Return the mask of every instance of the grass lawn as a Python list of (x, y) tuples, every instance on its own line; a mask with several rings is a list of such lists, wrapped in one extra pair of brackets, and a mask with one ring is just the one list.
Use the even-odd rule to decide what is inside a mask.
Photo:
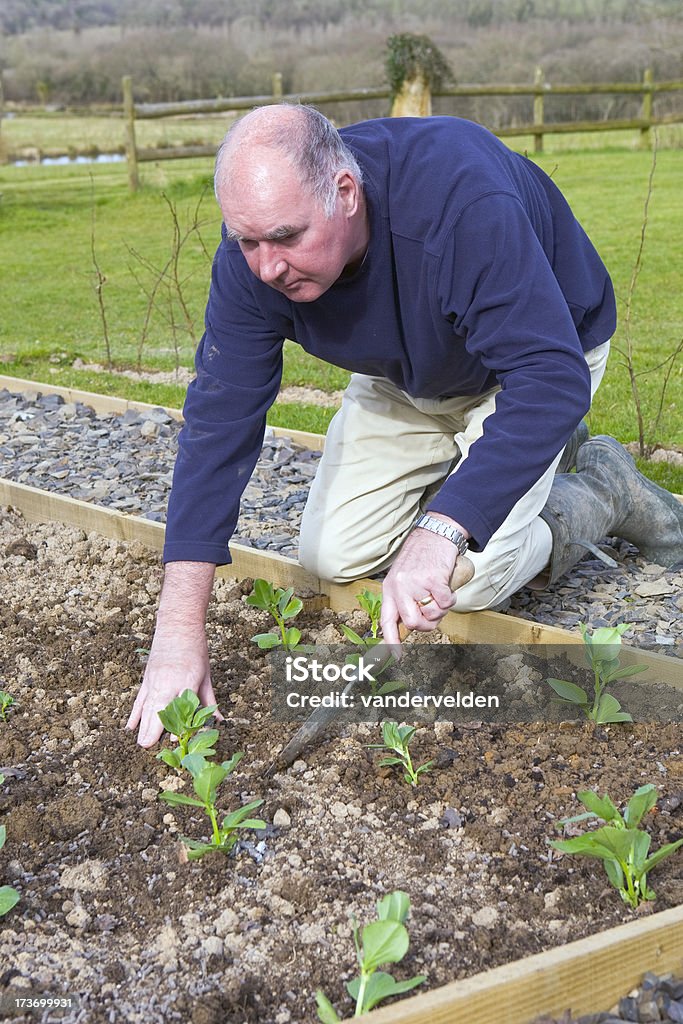
[[(199, 196), (210, 181), (211, 162), (195, 160), (141, 165), (144, 186), (137, 195), (128, 194), (124, 165), (95, 165), (91, 167), (0, 167), (0, 356), (2, 372), (177, 406), (185, 389), (72, 369), (73, 360), (104, 362), (106, 351), (95, 289), (96, 279), (91, 252), (93, 212), (96, 256), (105, 280), (103, 290), (113, 362), (119, 366), (169, 370), (177, 365), (191, 366), (196, 337), (200, 335), (212, 253), (219, 237), (220, 217), (209, 190), (200, 208), (201, 239), (193, 232), (180, 259), (183, 298), (192, 324), (190, 328), (176, 297), (160, 293), (143, 345), (142, 336), (148, 302), (145, 293), (154, 278), (130, 250), (137, 252), (149, 265), (161, 266), (172, 252), (173, 222), (162, 192), (176, 207), (181, 232), (192, 223)], [(567, 196), (612, 273), (619, 302), (621, 321), (606, 378), (594, 403), (590, 428), (629, 441), (638, 437), (628, 378), (618, 351), (627, 343), (624, 313), (639, 243), (652, 154), (631, 148), (586, 150), (543, 154), (539, 161)], [(680, 445), (683, 437), (683, 355), (674, 370), (656, 435), (651, 427), (657, 412), (663, 370), (653, 370), (677, 345), (683, 333), (683, 301), (678, 254), (683, 250), (683, 150), (659, 149), (640, 277), (632, 301), (630, 330), (645, 410), (646, 437), (665, 446)], [(297, 346), (287, 345), (284, 384), (310, 385), (328, 391), (342, 389), (349, 375), (305, 355)], [(269, 420), (280, 425), (323, 432), (333, 412), (316, 406), (277, 405)], [(648, 473), (676, 491), (683, 491), (683, 471), (649, 464)], [(524, 140), (514, 140), (515, 148), (524, 149)]]

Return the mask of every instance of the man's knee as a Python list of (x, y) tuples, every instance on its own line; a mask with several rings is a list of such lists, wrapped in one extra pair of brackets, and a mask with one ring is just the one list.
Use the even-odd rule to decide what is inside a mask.
[(322, 579), (341, 583), (348, 582), (358, 577), (344, 561), (341, 551), (337, 550), (332, 544), (325, 543), (325, 538), (320, 536), (314, 537), (302, 533), (300, 538), (298, 558), (301, 565), (308, 571)]

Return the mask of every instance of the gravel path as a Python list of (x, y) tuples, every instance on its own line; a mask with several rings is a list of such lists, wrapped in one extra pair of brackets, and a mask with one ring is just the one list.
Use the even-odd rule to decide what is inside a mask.
[[(180, 425), (161, 408), (142, 413), (100, 414), (80, 403), (67, 403), (58, 395), (0, 391), (0, 476), (163, 523)], [(570, 629), (585, 620), (595, 626), (627, 622), (630, 628), (626, 636), (640, 644), (656, 644), (664, 653), (679, 653), (683, 644), (683, 571), (671, 572), (645, 562), (631, 545), (614, 539), (605, 545), (619, 566), (611, 570), (595, 559), (586, 559), (556, 586), (539, 594), (525, 589), (511, 599), (510, 613)], [(254, 474), (244, 494), (235, 540), (247, 545), (296, 558), (300, 520), (320, 453), (308, 450), (285, 438), (267, 436)]]

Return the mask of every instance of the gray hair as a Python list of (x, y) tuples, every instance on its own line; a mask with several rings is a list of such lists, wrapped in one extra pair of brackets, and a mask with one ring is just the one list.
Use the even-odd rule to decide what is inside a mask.
[(363, 179), (362, 171), (354, 155), (344, 143), (338, 131), (326, 117), (310, 106), (283, 103), (265, 108), (257, 108), (233, 124), (227, 132), (218, 150), (215, 165), (214, 186), (217, 196), (219, 186), (225, 175), (225, 163), (242, 143), (243, 137), (280, 149), (289, 157), (314, 196), (320, 203), (327, 218), (333, 215), (336, 203), (337, 191), (334, 179), (340, 170), (349, 170), (361, 186)]

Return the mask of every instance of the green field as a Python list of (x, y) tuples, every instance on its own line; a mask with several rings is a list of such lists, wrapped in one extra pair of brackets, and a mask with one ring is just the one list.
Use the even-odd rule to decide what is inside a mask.
[[(160, 290), (145, 343), (140, 346), (153, 274), (130, 252), (160, 267), (171, 254), (173, 223), (162, 193), (176, 206), (181, 231), (191, 223), (199, 197), (210, 181), (210, 160), (168, 162), (142, 165), (143, 189), (133, 196), (127, 190), (125, 165), (62, 167), (0, 167), (0, 368), (1, 372), (171, 405), (181, 405), (184, 388), (73, 369), (73, 360), (104, 362), (106, 356), (91, 249), (93, 226), (97, 261), (106, 279), (103, 290), (113, 363), (117, 366), (171, 371), (176, 365), (189, 366), (201, 325), (209, 277), (209, 259), (219, 236), (220, 217), (209, 189), (199, 212), (204, 246), (194, 232), (181, 256), (179, 275), (194, 332), (190, 332), (178, 302)], [(617, 350), (628, 342), (624, 313), (639, 243), (652, 156), (648, 151), (624, 148), (548, 153), (538, 160), (568, 197), (612, 272), (622, 317), (607, 376), (594, 403), (590, 428), (630, 442), (638, 435), (627, 373)], [(674, 350), (683, 334), (683, 290), (680, 286), (680, 254), (683, 250), (683, 150), (659, 149), (640, 277), (632, 301), (630, 332), (645, 410), (646, 438), (669, 448), (683, 439), (682, 356), (670, 378), (664, 409), (655, 434), (652, 425), (657, 413), (663, 370), (653, 370)], [(330, 391), (344, 387), (348, 374), (315, 361), (290, 344), (286, 352), (285, 384), (310, 385)], [(273, 408), (271, 423), (323, 432), (332, 412), (328, 408), (287, 405)], [(647, 472), (676, 491), (683, 491), (683, 472), (649, 463)]]

